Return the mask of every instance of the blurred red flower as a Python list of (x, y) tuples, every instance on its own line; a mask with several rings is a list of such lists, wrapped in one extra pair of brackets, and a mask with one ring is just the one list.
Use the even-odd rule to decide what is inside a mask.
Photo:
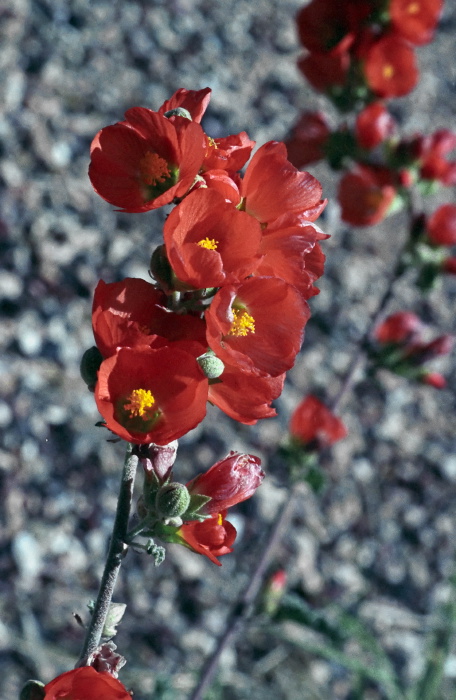
[(325, 157), (324, 146), (331, 132), (325, 116), (322, 112), (303, 112), (293, 129), (291, 137), (286, 143), (289, 161), (296, 167), (300, 168), (310, 163), (316, 162)]
[(451, 246), (456, 245), (456, 205), (450, 204), (444, 204), (436, 209), (436, 211), (426, 220), (426, 230), (429, 240), (436, 245), (447, 246)]
[(368, 85), (374, 93), (380, 97), (388, 98), (402, 96), (410, 92), (416, 85), (418, 78), (418, 72), (413, 49), (404, 41), (395, 35), (386, 35), (374, 42), (367, 50), (364, 57), (364, 73)]
[(234, 505), (250, 498), (260, 485), (264, 477), (260, 459), (253, 455), (239, 453), (232, 451), (226, 457), (215, 464), (207, 471), (197, 476), (186, 485), (191, 496), (197, 494), (210, 497), (211, 500), (204, 504), (198, 512), (205, 515), (217, 514), (228, 509)]
[(382, 168), (375, 168), (371, 166), (358, 165), (354, 170), (344, 174), (339, 183), (338, 197), (341, 208), (341, 218), (348, 223), (357, 226), (373, 225), (380, 222), (386, 215), (396, 193), (395, 189), (390, 182), (390, 173)]
[(390, 18), (394, 32), (413, 44), (418, 45), (425, 44), (433, 40), (434, 31), (443, 7), (443, 0), (390, 0), (389, 7)]
[(445, 185), (456, 185), (456, 161), (446, 161), (445, 156), (456, 148), (456, 133), (447, 129), (442, 129), (429, 136), (419, 136), (414, 139), (413, 144), (414, 155), (418, 159), (421, 177), (430, 180), (438, 180)]
[(316, 443), (318, 450), (331, 445), (347, 436), (348, 432), (341, 420), (336, 416), (315, 396), (309, 395), (302, 401), (292, 414), (290, 422), (290, 434), (296, 439), (306, 444)]
[(92, 667), (80, 667), (62, 674), (53, 680), (44, 687), (45, 695), (43, 700), (131, 700), (131, 695), (122, 684), (121, 682), (108, 673), (99, 673)]
[(390, 315), (381, 323), (375, 329), (374, 336), (377, 341), (382, 344), (387, 344), (391, 343), (398, 344), (409, 342), (418, 337), (423, 329), (423, 324), (420, 318), (412, 312), (400, 311)]
[(350, 55), (346, 52), (332, 54), (328, 54), (313, 52), (298, 59), (298, 68), (316, 91), (324, 92), (335, 86), (342, 86), (346, 81), (350, 64)]
[(175, 117), (171, 120), (156, 112), (142, 107), (134, 107), (125, 112), (125, 121), (103, 128), (94, 138), (91, 147), (91, 162), (89, 168), (89, 177), (96, 192), (108, 202), (126, 212), (144, 212), (170, 203), (174, 198), (184, 196), (192, 185), (204, 159), (206, 147), (206, 138), (200, 125), (183, 117)]
[(395, 129), (395, 121), (382, 102), (373, 102), (362, 110), (356, 117), (355, 134), (358, 144), (363, 148), (368, 149), (372, 149), (383, 142), (387, 137), (391, 136)]
[(154, 442), (159, 445), (165, 445), (187, 433), (202, 421), (205, 415), (208, 390), (208, 382), (193, 355), (178, 347), (174, 345), (154, 349), (149, 347), (121, 348), (101, 364), (95, 389), (95, 397), (98, 409), (105, 420), (107, 428), (124, 440), (139, 444)]
[(300, 43), (311, 52), (330, 53), (339, 53), (348, 49), (354, 40), (355, 36), (348, 21), (347, 7), (348, 3), (343, 0), (312, 0), (298, 12), (296, 19)]

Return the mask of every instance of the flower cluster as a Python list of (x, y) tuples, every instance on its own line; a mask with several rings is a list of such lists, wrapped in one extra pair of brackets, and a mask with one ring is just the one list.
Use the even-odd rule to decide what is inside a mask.
[(217, 557), (231, 552), (236, 536), (236, 529), (227, 519), (227, 512), (229, 508), (251, 497), (263, 480), (264, 476), (259, 459), (252, 455), (230, 452), (226, 457), (215, 464), (206, 472), (197, 476), (185, 485), (174, 481), (171, 469), (174, 454), (165, 459), (165, 468), (163, 468), (162, 451), (154, 445), (146, 448), (142, 447), (138, 451), (144, 471), (144, 482), (143, 493), (138, 504), (138, 513), (142, 521), (135, 531), (147, 537), (159, 537), (162, 541), (181, 544), (196, 552), (209, 558), (213, 563), (220, 565)]
[(316, 90), (327, 93), (339, 108), (349, 111), (356, 102), (362, 101), (366, 104), (376, 98), (397, 97), (407, 94), (414, 88), (419, 76), (413, 47), (431, 42), (443, 5), (443, 0), (356, 0), (313, 0), (296, 15), (300, 42), (307, 52), (298, 60), (298, 68)]
[(427, 369), (426, 364), (436, 358), (450, 353), (452, 349), (454, 340), (451, 335), (442, 335), (430, 341), (425, 339), (427, 329), (425, 325), (417, 315), (411, 312), (399, 311), (389, 316), (375, 329), (374, 334), (376, 345), (370, 348), (370, 357), (376, 367), (384, 367), (395, 373), (440, 389), (445, 388), (446, 380), (440, 373)]
[(325, 206), (320, 183), (307, 172), (299, 172), (288, 160), (285, 144), (271, 141), (258, 149), (241, 175), (255, 144), (244, 132), (215, 140), (206, 135), (200, 123), (210, 98), (210, 90), (191, 91), (180, 89), (156, 112), (138, 106), (127, 111), (123, 122), (103, 128), (92, 142), (89, 175), (96, 193), (124, 212), (144, 212), (174, 202), (164, 227), (164, 243), (153, 252), (150, 267), (153, 283), (131, 278), (107, 284), (101, 280), (96, 289), (93, 306), (93, 327), (97, 349), (86, 358), (92, 371), (88, 383), (94, 389), (96, 403), (108, 429), (129, 443), (166, 445), (194, 428), (204, 417), (208, 400), (234, 419), (247, 424), (276, 414), (270, 403), (281, 394), (286, 371), (292, 367), (303, 340), (304, 328), (309, 317), (308, 299), (319, 291), (313, 285), (323, 272), (324, 256), (318, 242), (327, 237), (314, 223)]

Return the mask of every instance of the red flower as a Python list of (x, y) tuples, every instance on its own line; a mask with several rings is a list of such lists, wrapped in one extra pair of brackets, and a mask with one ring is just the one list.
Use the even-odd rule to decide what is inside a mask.
[(181, 543), (193, 551), (206, 556), (214, 563), (220, 566), (221, 564), (216, 558), (233, 551), (233, 544), (237, 535), (236, 530), (232, 524), (226, 520), (226, 511), (222, 511), (201, 522), (195, 521), (191, 521), (183, 524), (177, 532), (181, 539)]
[(443, 7), (443, 0), (390, 0), (389, 10), (391, 23), (396, 33), (413, 44), (419, 45), (428, 43), (433, 40), (434, 31)]
[(367, 51), (365, 58), (364, 70), (367, 83), (373, 92), (380, 97), (398, 97), (409, 93), (416, 85), (418, 78), (418, 71), (416, 65), (414, 51), (406, 42), (394, 35), (382, 36)]
[(338, 197), (341, 208), (341, 218), (348, 223), (357, 226), (364, 226), (376, 224), (384, 218), (396, 194), (396, 190), (389, 182), (389, 173), (382, 169), (366, 166), (358, 165), (356, 169), (343, 175), (339, 184)]
[(309, 298), (320, 291), (312, 285), (323, 273), (325, 257), (317, 241), (328, 238), (316, 225), (305, 221), (301, 222), (294, 217), (285, 215), (274, 221), (264, 229), (260, 250), (263, 257), (254, 275), (278, 277), (295, 286), (300, 292), (304, 299)]
[(271, 407), (272, 401), (279, 397), (283, 389), (285, 374), (274, 377), (268, 376), (264, 377), (240, 371), (238, 367), (225, 363), (225, 369), (217, 382), (209, 385), (209, 391), (208, 400), (233, 419), (244, 424), (253, 425), (260, 419), (277, 416), (275, 409)]
[(319, 399), (312, 395), (310, 395), (301, 402), (292, 415), (290, 422), (290, 432), (293, 437), (302, 442), (308, 444), (316, 442), (319, 449), (329, 446), (346, 437), (348, 432), (341, 420), (330, 411)]
[(444, 389), (447, 385), (446, 379), (438, 372), (426, 372), (421, 375), (421, 381), (422, 383), (433, 387), (437, 389)]
[(285, 143), (271, 141), (259, 148), (249, 163), (242, 182), (241, 193), (244, 199), (243, 208), (262, 223), (270, 222), (277, 218), (285, 213), (294, 213), (306, 218), (306, 212), (320, 206), (320, 214), (325, 205), (321, 199), (322, 189), (320, 183), (311, 175), (307, 172), (300, 172), (288, 161)]
[(213, 139), (207, 136), (207, 142), (206, 155), (202, 166), (204, 171), (217, 169), (227, 170), (235, 172), (241, 169), (250, 157), (251, 152), (255, 145), (255, 141), (250, 140), (246, 132), (240, 132), (239, 134), (233, 135), (223, 138)]
[(448, 204), (444, 204), (437, 209), (428, 219), (426, 223), (426, 228), (428, 237), (431, 242), (437, 245), (446, 246), (451, 246), (456, 245), (456, 205)]
[(309, 317), (308, 307), (295, 288), (280, 279), (271, 277), (251, 277), (241, 284), (224, 287), (218, 291), (205, 315), (207, 324), (207, 343), (220, 359), (244, 371), (260, 375), (278, 376), (292, 367), (303, 338), (303, 329)]
[(385, 107), (382, 102), (373, 102), (362, 110), (357, 116), (355, 130), (356, 139), (361, 147), (367, 149), (372, 149), (383, 142), (387, 137), (391, 136), (395, 129), (395, 120)]
[(164, 227), (164, 239), (169, 261), (178, 279), (185, 284), (196, 289), (216, 287), (241, 281), (253, 272), (261, 259), (258, 251), (261, 239), (261, 229), (258, 221), (225, 201), (221, 194), (211, 189), (199, 189), (192, 193), (170, 213)]
[(444, 261), (442, 266), (442, 270), (447, 273), (450, 274), (456, 275), (456, 257), (454, 256), (448, 256)]
[(170, 203), (174, 198), (184, 196), (191, 186), (203, 162), (205, 151), (205, 135), (200, 125), (183, 117), (174, 117), (172, 121), (147, 108), (135, 107), (125, 113), (126, 120), (105, 128), (98, 132), (91, 145), (91, 161), (89, 169), (89, 177), (96, 192), (109, 203), (127, 212), (144, 212)]
[(173, 313), (166, 308), (166, 295), (144, 280), (132, 278), (126, 278), (120, 282), (107, 284), (101, 279), (95, 290), (93, 303), (92, 322), (96, 344), (104, 358), (113, 355), (119, 347), (131, 347), (148, 345), (156, 347), (169, 344), (176, 341), (190, 341), (202, 344), (202, 353), (206, 346), (204, 321), (191, 315)]
[(186, 109), (190, 114), (194, 122), (200, 123), (209, 103), (211, 95), (211, 88), (206, 88), (196, 91), (179, 88), (169, 100), (165, 101), (163, 105), (159, 108), (158, 113), (163, 115), (167, 112), (175, 109), (179, 107)]
[(207, 471), (199, 475), (186, 485), (191, 496), (196, 494), (210, 497), (211, 500), (204, 504), (198, 512), (205, 515), (214, 515), (226, 510), (234, 505), (250, 498), (260, 485), (265, 475), (261, 467), (261, 462), (259, 458), (253, 455), (243, 454), (231, 451), (226, 457), (215, 464)]
[(456, 148), (456, 133), (446, 129), (442, 129), (429, 136), (424, 137), (420, 136), (416, 138), (412, 145), (415, 155), (419, 161), (421, 177), (430, 180), (438, 180), (445, 185), (456, 185), (456, 161), (446, 161), (445, 156)]
[(374, 336), (379, 343), (384, 344), (401, 344), (409, 342), (417, 338), (421, 333), (423, 328), (423, 324), (418, 316), (411, 312), (400, 311), (390, 315), (381, 323), (377, 326), (374, 332)]
[(316, 91), (324, 92), (335, 86), (341, 86), (345, 84), (350, 64), (350, 59), (349, 54), (345, 52), (329, 55), (315, 52), (302, 57), (298, 61), (298, 68)]
[(295, 167), (300, 168), (310, 163), (316, 162), (325, 157), (324, 147), (331, 132), (325, 116), (322, 112), (304, 112), (293, 129), (291, 138), (286, 143), (288, 158)]
[(121, 682), (108, 673), (99, 673), (92, 667), (80, 667), (62, 674), (53, 680), (44, 687), (45, 695), (43, 700), (131, 700), (131, 695), (122, 684)]
[(107, 428), (123, 439), (135, 443), (153, 443), (165, 445), (187, 433), (202, 421), (205, 415), (208, 389), (208, 383), (193, 355), (175, 346), (154, 349), (149, 347), (123, 348), (103, 362), (99, 369), (95, 395), (97, 406), (106, 423)]

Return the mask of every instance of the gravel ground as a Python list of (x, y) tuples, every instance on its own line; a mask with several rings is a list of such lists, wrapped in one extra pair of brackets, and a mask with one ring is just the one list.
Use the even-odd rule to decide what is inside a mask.
[[(90, 323), (91, 295), (99, 277), (110, 282), (126, 276), (145, 277), (150, 252), (160, 235), (164, 214), (134, 215), (119, 214), (93, 193), (87, 177), (88, 147), (97, 129), (121, 119), (124, 111), (135, 104), (155, 109), (179, 87), (214, 89), (204, 128), (214, 137), (245, 130), (259, 143), (285, 137), (301, 108), (327, 108), (324, 99), (308, 90), (294, 66), (299, 51), (292, 20), (302, 0), (157, 0), (132, 2), (75, 0), (0, 0), (1, 66), (0, 105), (0, 243), (2, 266), (0, 278), (1, 349), (0, 368), (0, 486), (3, 507), (0, 518), (0, 698), (13, 700), (27, 677), (39, 677), (46, 681), (75, 664), (82, 635), (72, 616), (75, 611), (86, 619), (85, 602), (95, 595), (115, 504), (122, 453), (94, 425), (98, 418), (93, 399), (79, 377), (79, 357), (93, 342)], [(423, 664), (424, 637), (437, 603), (446, 597), (454, 564), (456, 461), (454, 430), (456, 374), (450, 357), (435, 366), (447, 376), (450, 388), (440, 392), (382, 373), (374, 383), (361, 380), (341, 411), (351, 435), (323, 460), (329, 485), (320, 499), (307, 492), (274, 564), (289, 569), (289, 588), (317, 610), (333, 602), (344, 606), (374, 629), (406, 683), (415, 679)], [(211, 649), (259, 553), (261, 539), (286, 495), (274, 474), (274, 449), (286, 430), (288, 415), (306, 391), (335, 389), (382, 292), (405, 232), (405, 219), (398, 215), (379, 227), (352, 231), (339, 224), (337, 205), (331, 200), (321, 226), (333, 236), (325, 246), (328, 262), (302, 352), (278, 405), (280, 416), (251, 428), (240, 426), (210, 409), (207, 421), (181, 442), (178, 476), (185, 480), (234, 448), (263, 455), (270, 477), (253, 500), (239, 507), (235, 521), (241, 535), (234, 555), (225, 558), (221, 569), (180, 547), (170, 547), (166, 562), (157, 570), (148, 559), (132, 553), (118, 583), (117, 599), (128, 603), (128, 611), (116, 643), (129, 659), (121, 677), (139, 700), (160, 699), (159, 685), (172, 676), (175, 700), (187, 697), (202, 659)], [(340, 666), (302, 652), (290, 641), (302, 628), (277, 624), (276, 635), (261, 617), (251, 623), (234, 649), (225, 652), (214, 699), (350, 698), (353, 678)], [(456, 66), (453, 60), (456, 8), (448, 0), (437, 42), (419, 50), (421, 81), (414, 94), (394, 103), (394, 113), (407, 133), (455, 125)], [(455, 333), (456, 278), (446, 280), (424, 300), (415, 290), (412, 276), (401, 282), (390, 310), (405, 308), (417, 311), (440, 332)], [(455, 697), (456, 653), (451, 651), (442, 698)], [(312, 169), (331, 199), (335, 177), (322, 165)], [(383, 697), (372, 687), (363, 698)]]

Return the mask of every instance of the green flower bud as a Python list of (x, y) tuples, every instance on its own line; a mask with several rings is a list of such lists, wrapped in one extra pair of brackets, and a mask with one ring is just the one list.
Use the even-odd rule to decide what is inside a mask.
[(20, 693), (19, 700), (42, 700), (45, 698), (46, 692), (45, 694), (44, 684), (39, 681), (35, 680), (29, 680), (23, 687)]
[(208, 379), (215, 379), (222, 375), (224, 368), (224, 364), (212, 351), (208, 351), (202, 355), (197, 358), (197, 362), (198, 362), (203, 372)]
[(173, 116), (178, 116), (186, 118), (192, 122), (192, 118), (190, 112), (186, 109), (182, 107), (178, 107), (173, 109), (172, 109), (164, 113), (165, 118), (169, 118)]
[(97, 374), (100, 366), (103, 361), (103, 358), (99, 350), (95, 345), (93, 347), (85, 351), (81, 360), (80, 367), (80, 372), (83, 380), (87, 385), (90, 391), (94, 391), (97, 380)]
[(190, 503), (190, 495), (185, 485), (176, 482), (172, 482), (161, 487), (157, 493), (155, 502), (157, 514), (163, 519), (178, 518), (186, 512)]

